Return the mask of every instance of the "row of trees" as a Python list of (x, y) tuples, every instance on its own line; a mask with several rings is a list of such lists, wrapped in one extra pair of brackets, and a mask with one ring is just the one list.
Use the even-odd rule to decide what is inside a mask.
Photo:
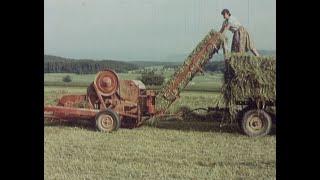
[(137, 65), (130, 63), (118, 61), (108, 60), (97, 61), (91, 60), (80, 60), (68, 59), (60, 57), (45, 55), (44, 60), (44, 72), (47, 73), (67, 73), (88, 74), (93, 74), (98, 72), (99, 71), (107, 68), (115, 70), (118, 73), (128, 72), (128, 71), (137, 69), (139, 68)]
[[(133, 70), (137, 70), (142, 68), (140, 62), (135, 63), (135, 62), (132, 63), (120, 61), (106, 60), (99, 61), (89, 60), (81, 60), (69, 59), (55, 56), (45, 55), (44, 58), (44, 73), (66, 73), (89, 74), (93, 74), (101, 70), (108, 68), (112, 69), (119, 73), (124, 73)], [(204, 68), (205, 71), (218, 72), (224, 72), (224, 61), (214, 61), (208, 63)], [(171, 62), (173, 63), (166, 62), (168, 63), (164, 63), (164, 69), (169, 68), (177, 68), (182, 64)], [(151, 63), (162, 63), (160, 62), (150, 62), (151, 65), (154, 65)]]

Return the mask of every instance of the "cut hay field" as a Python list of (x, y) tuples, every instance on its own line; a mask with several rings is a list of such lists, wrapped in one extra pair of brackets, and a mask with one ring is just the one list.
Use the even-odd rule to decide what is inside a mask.
[[(275, 179), (276, 173), (276, 133), (264, 137), (252, 138), (245, 136), (238, 132), (235, 126), (222, 126), (210, 119), (204, 120), (192, 119), (183, 121), (170, 120), (161, 122), (154, 127), (146, 125), (135, 129), (121, 129), (109, 134), (97, 132), (91, 124), (86, 122), (66, 123), (53, 123), (45, 122), (44, 131), (44, 161), (45, 179)], [(212, 106), (219, 96), (219, 93), (215, 92), (186, 91), (181, 93), (181, 99), (170, 110), (175, 111), (181, 106), (188, 106), (192, 108)], [(78, 87), (44, 86), (45, 104), (55, 104), (57, 99), (64, 94), (86, 93), (86, 87)], [(202, 83), (205, 87), (207, 81), (214, 80), (211, 84), (219, 84), (219, 76), (213, 77), (199, 76), (195, 83)], [(94, 75), (79, 75), (78, 79), (74, 76), (73, 81), (86, 83), (93, 80)], [(60, 81), (63, 75), (55, 74), (45, 75), (45, 81)], [(128, 79), (133, 76), (127, 75)]]
[[(45, 73), (44, 76), (44, 82), (45, 86), (51, 86), (74, 87), (86, 87), (94, 80), (95, 76), (95, 74), (90, 74), (82, 75), (70, 73)], [(218, 92), (221, 86), (223, 78), (223, 74), (221, 73), (205, 73), (205, 75), (200, 75), (195, 77), (188, 85), (185, 90), (194, 91)], [(134, 73), (117, 73), (120, 79), (138, 79), (141, 75), (142, 74)], [(65, 83), (61, 80), (67, 75), (71, 76), (72, 82), (68, 83)], [(173, 72), (171, 71), (165, 71), (164, 76), (166, 81), (169, 79)], [(157, 86), (153, 86), (152, 89), (158, 89), (161, 87)]]

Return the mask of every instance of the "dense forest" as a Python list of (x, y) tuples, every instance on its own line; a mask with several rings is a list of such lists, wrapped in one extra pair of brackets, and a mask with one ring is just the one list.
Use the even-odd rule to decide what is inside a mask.
[(109, 68), (114, 70), (119, 73), (123, 73), (128, 71), (137, 69), (140, 68), (136, 65), (131, 63), (121, 61), (107, 60), (103, 60), (99, 61), (83, 59), (69, 59), (61, 57), (48, 55), (44, 55), (44, 72), (47, 73), (67, 73), (88, 74), (93, 74), (97, 72), (106, 68)]

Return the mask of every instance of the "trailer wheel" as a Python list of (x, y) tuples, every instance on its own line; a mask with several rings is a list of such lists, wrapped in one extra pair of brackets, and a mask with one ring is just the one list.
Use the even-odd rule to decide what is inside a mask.
[(263, 110), (253, 109), (255, 110), (250, 110), (245, 113), (241, 121), (241, 127), (244, 133), (249, 136), (254, 137), (259, 136), (263, 136), (267, 135), (270, 131), (271, 130), (272, 122), (271, 118), (269, 114)]
[(116, 131), (120, 126), (120, 119), (117, 113), (111, 110), (112, 109), (107, 109), (107, 110), (99, 112), (96, 116), (96, 126), (99, 131), (105, 132), (109, 132)]

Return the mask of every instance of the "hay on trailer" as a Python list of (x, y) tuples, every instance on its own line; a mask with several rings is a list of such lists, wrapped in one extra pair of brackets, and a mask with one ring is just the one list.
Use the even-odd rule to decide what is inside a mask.
[(229, 112), (231, 116), (231, 119), (234, 119), (236, 114), (236, 108), (237, 102), (242, 101), (248, 101), (253, 102), (258, 105), (264, 106), (268, 102), (275, 102), (276, 98), (276, 57), (257, 57), (240, 53), (233, 53), (226, 56), (225, 64), (224, 83), (222, 87), (222, 93), (224, 97), (225, 105), (229, 108)]

